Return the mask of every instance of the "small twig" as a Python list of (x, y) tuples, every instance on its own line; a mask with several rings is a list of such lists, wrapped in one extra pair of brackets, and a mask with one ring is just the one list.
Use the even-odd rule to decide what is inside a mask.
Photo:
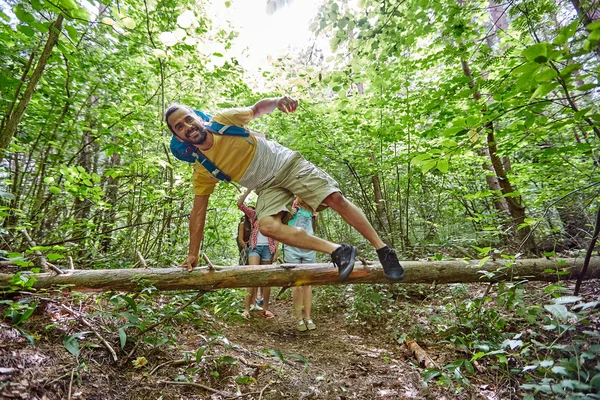
[(203, 389), (211, 392), (223, 395), (230, 395), (229, 393), (220, 391), (216, 389), (211, 388), (211, 387), (196, 383), (189, 382), (167, 381), (161, 381), (157, 382), (160, 383), (174, 385), (190, 386)]
[(148, 266), (141, 253), (139, 252), (141, 251), (136, 251), (136, 254), (140, 262), (144, 268), (148, 268)]
[(262, 398), (263, 393), (267, 387), (271, 385), (271, 383), (268, 383), (268, 384), (264, 386), (262, 390), (260, 392), (259, 399), (257, 400), (261, 400)]
[(72, 391), (72, 387), (74, 375), (75, 367), (74, 367), (71, 372), (69, 385), (68, 390), (68, 400), (71, 400)]
[(118, 360), (116, 353), (109, 343), (104, 339), (87, 319), (80, 313), (68, 307), (53, 300), (47, 299), (52, 302), (71, 314), (79, 318), (81, 322), (88, 326), (97, 337), (104, 345), (109, 351), (113, 357), (114, 361)]
[(165, 362), (158, 365), (153, 369), (151, 371), (148, 375), (153, 375), (156, 371), (166, 365), (172, 364), (170, 365), (177, 366), (182, 365), (191, 364), (195, 362), (196, 361), (191, 359), (189, 360), (184, 359), (180, 359), (178, 360), (170, 360)]
[(70, 269), (70, 270), (74, 270), (75, 269), (72, 257), (70, 255), (68, 258)]
[(59, 268), (53, 264), (47, 261), (46, 260), (46, 265), (55, 272), (59, 275), (64, 274), (64, 271), (63, 271)]
[(216, 269), (214, 265), (210, 260), (207, 255), (203, 252), (202, 255), (202, 257), (207, 264), (210, 271), (215, 271)]

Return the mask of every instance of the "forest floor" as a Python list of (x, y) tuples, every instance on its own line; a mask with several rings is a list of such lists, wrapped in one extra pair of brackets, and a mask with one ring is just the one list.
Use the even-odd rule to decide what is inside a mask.
[[(53, 303), (42, 303), (22, 328), (35, 338), (35, 346), (31, 345), (6, 322), (0, 322), (0, 399), (209, 399), (372, 399), (500, 399), (521, 398), (515, 385), (481, 360), (476, 372), (469, 377), (469, 386), (460, 391), (453, 384), (439, 385), (435, 379), (426, 384), (419, 364), (403, 339), (409, 334), (427, 353), (438, 367), (469, 356), (460, 353), (454, 344), (446, 342), (431, 329), (436, 320), (434, 314), (443, 320), (451, 317), (444, 314), (452, 285), (425, 288), (421, 285), (402, 285), (403, 295), (394, 300), (402, 317), (398, 319), (376, 319), (364, 322), (345, 313), (339, 304), (353, 299), (352, 289), (345, 289), (341, 298), (333, 296), (330, 287), (315, 288), (315, 309), (312, 315), (318, 329), (301, 333), (295, 329), (290, 288), (270, 305), (276, 319), (266, 319), (256, 310), (248, 321), (236, 316), (228, 319), (218, 318), (208, 306), (199, 311), (205, 315), (202, 324), (179, 322), (171, 341), (160, 346), (140, 345), (134, 356), (122, 362), (132, 345), (120, 350), (118, 336), (105, 329), (111, 322), (103, 320), (99, 295), (80, 295), (77, 301), (65, 296), (62, 300), (88, 317), (117, 352), (121, 360), (115, 363), (102, 343), (90, 332), (79, 341), (82, 350), (77, 358), (71, 355), (63, 344), (64, 334), (91, 330), (79, 319), (66, 313)], [(487, 284), (459, 285), (470, 296), (479, 296), (486, 291)], [(531, 283), (527, 286), (531, 302), (543, 294), (546, 284)], [(186, 359), (182, 354), (193, 354), (202, 346), (207, 347), (199, 363), (192, 355)], [(144, 356), (137, 369), (132, 362), (139, 356)], [(273, 288), (273, 298), (280, 289)]]

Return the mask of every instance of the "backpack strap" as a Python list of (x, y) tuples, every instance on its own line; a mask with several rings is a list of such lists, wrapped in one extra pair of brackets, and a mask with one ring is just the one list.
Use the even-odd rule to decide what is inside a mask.
[(215, 164), (204, 155), (200, 150), (196, 149), (193, 153), (193, 155), (196, 159), (210, 174), (212, 178), (215, 178), (226, 183), (231, 183), (231, 178), (227, 175), (218, 169)]
[(220, 124), (212, 120), (212, 115), (204, 113), (198, 110), (193, 110), (200, 118), (209, 123), (207, 127), (214, 133), (227, 136), (233, 136), (248, 137), (250, 134), (249, 130), (245, 128), (237, 126)]

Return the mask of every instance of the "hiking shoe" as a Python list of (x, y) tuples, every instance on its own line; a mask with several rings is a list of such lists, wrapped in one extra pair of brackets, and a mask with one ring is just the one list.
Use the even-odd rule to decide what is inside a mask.
[(273, 313), (269, 311), (263, 311), (262, 314), (262, 316), (268, 319), (271, 319), (275, 317)]
[(316, 329), (316, 325), (313, 323), (312, 319), (308, 319), (310, 320), (306, 321), (306, 326), (308, 330), (314, 330)]
[(298, 331), (303, 332), (307, 330), (307, 326), (304, 321), (305, 320), (300, 320), (297, 325), (296, 328)]
[(241, 314), (244, 319), (250, 319), (250, 315), (248, 311), (243, 311), (245, 312), (241, 312), (243, 313)]
[(400, 264), (397, 257), (395, 250), (386, 246), (376, 251), (384, 271), (385, 276), (389, 279), (399, 281), (404, 278), (404, 269)]
[(338, 267), (339, 271), (339, 280), (342, 281), (346, 279), (351, 273), (353, 269), (357, 253), (357, 249), (351, 245), (341, 244), (331, 255), (333, 264)]
[(261, 306), (254, 304), (250, 306), (250, 311), (261, 311), (264, 309)]

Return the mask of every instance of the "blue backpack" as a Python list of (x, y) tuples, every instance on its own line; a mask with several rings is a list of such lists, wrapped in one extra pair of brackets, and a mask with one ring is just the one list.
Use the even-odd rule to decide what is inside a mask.
[[(214, 163), (210, 160), (196, 147), (190, 144), (179, 141), (173, 134), (170, 144), (171, 153), (178, 159), (190, 163), (197, 161), (205, 167), (212, 177), (227, 183), (231, 181), (230, 177), (218, 169)], [(248, 130), (242, 127), (225, 125), (212, 121), (212, 116), (197, 110), (193, 110), (203, 121), (211, 123), (206, 127), (215, 134), (230, 136), (248, 137), (250, 134)]]

